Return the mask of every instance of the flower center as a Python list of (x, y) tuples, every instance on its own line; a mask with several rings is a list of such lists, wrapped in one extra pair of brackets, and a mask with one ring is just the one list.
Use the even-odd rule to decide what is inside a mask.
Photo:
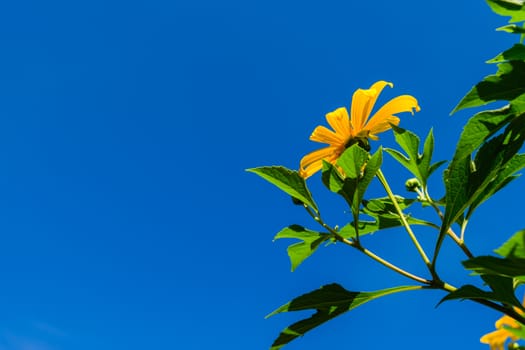
[(358, 144), (359, 146), (360, 147), (368, 152), (372, 149), (371, 148), (367, 138), (358, 138), (352, 137), (348, 139), (348, 140), (345, 144), (344, 149), (346, 149), (350, 147), (355, 144)]

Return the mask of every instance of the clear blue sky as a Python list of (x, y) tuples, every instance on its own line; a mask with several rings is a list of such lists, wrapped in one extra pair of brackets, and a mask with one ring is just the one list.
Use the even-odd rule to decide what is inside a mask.
[[(423, 110), (414, 117), (403, 115), (402, 126), (424, 134), (434, 126), (437, 160), (449, 158), (469, 110), (449, 118), (449, 112), (471, 86), (496, 68), (483, 63), (516, 41), (513, 36), (493, 31), (507, 21), (492, 13), (484, 1), (323, 1), (181, 1), (5, 1), (0, 7), (0, 232), (0, 350), (115, 349), (267, 349), (282, 328), (304, 315), (281, 315), (267, 320), (262, 317), (294, 296), (334, 281), (351, 290), (371, 290), (409, 283), (339, 244), (322, 249), (291, 274), (285, 242), (271, 242), (276, 231), (291, 223), (316, 227), (287, 197), (244, 169), (261, 165), (281, 164), (295, 169), (301, 156), (318, 147), (307, 139), (314, 127), (324, 121), (324, 113), (349, 104), (353, 91), (381, 79), (394, 82), (396, 88), (384, 91), (387, 99), (406, 92), (417, 97)], [(414, 292), (377, 300), (322, 327), (289, 345), (286, 349), (421, 349), (488, 349), (477, 341), (484, 332), (491, 330), (498, 314), (468, 302), (450, 302), (434, 309), (442, 294), (438, 292)], [(522, 225), (503, 216), (502, 207), (524, 186), (517, 182), (479, 210), (466, 237), (475, 253), (489, 253)], [(370, 242), (371, 247), (415, 271), (425, 273), (415, 253), (401, 230), (376, 234)], [(339, 201), (332, 201), (314, 177), (311, 181), (331, 224), (342, 224), (347, 218)], [(457, 272), (462, 255), (449, 243), (440, 267), (450, 281), (458, 286), (467, 274)], [(401, 194), (407, 174), (388, 160), (384, 171)], [(435, 194), (442, 195), (438, 173)], [(392, 147), (391, 136), (380, 139)], [(519, 208), (510, 208), (512, 214), (521, 215)]]

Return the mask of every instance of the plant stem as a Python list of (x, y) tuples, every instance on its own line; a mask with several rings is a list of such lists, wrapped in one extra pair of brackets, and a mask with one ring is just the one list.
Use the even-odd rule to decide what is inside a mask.
[[(406, 277), (428, 286), (425, 288), (436, 289), (440, 289), (450, 293), (456, 291), (457, 288), (441, 280), (435, 276), (432, 281), (413, 274), (393, 264), (377, 255), (365, 248), (359, 243), (343, 237), (335, 230), (324, 222), (320, 216), (315, 214), (307, 205), (303, 204), (303, 206), (312, 218), (333, 235), (335, 239), (358, 250), (375, 261), (396, 272)], [(525, 324), (525, 317), (516, 312), (514, 309), (505, 307), (504, 306), (485, 299), (469, 299), (471, 300), (491, 308), (509, 316), (513, 318), (520, 323)], [(457, 242), (460, 247), (464, 247), (465, 253), (470, 256), (472, 255), (466, 246)], [(455, 237), (459, 240), (455, 234), (451, 231), (451, 237)]]
[(382, 184), (386, 191), (388, 196), (392, 202), (399, 216), (402, 223), (425, 263), (429, 269), (433, 276), (436, 276), (429, 259), (416, 237), (407, 221), (405, 216), (398, 204), (397, 200), (381, 170), (379, 169), (376, 175)]
[[(473, 258), (474, 256), (466, 245), (464, 241), (464, 229), (467, 227), (465, 222), (461, 229), (461, 237), (458, 237), (456, 233), (450, 227), (447, 231), (447, 235), (452, 238), (455, 243), (460, 247), (467, 257)], [(444, 216), (440, 209), (434, 202), (430, 196), (427, 189), (425, 187), (424, 194), (426, 202), (430, 204), (434, 209), (438, 215), (441, 220), (443, 220)]]
[(359, 242), (350, 240), (341, 236), (338, 232), (324, 222), (320, 216), (315, 214), (308, 206), (304, 204), (303, 206), (313, 219), (332, 234), (336, 240), (341, 242), (354, 248), (358, 250), (372, 259), (390, 269), (408, 278), (412, 279), (416, 281), (424, 284), (431, 285), (433, 282), (413, 274), (395, 265), (375, 254), (369, 250), (363, 247)]
[(402, 269), (380, 257), (360, 245), (353, 245), (353, 247), (357, 249), (369, 257), (383, 265), (404, 276), (414, 280), (421, 283), (428, 285), (432, 283), (431, 281), (418, 276), (411, 273)]

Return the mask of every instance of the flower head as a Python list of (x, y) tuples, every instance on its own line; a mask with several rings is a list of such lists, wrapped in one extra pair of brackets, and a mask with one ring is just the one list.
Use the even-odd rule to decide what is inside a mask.
[(326, 119), (333, 131), (323, 126), (317, 126), (311, 135), (310, 140), (330, 145), (310, 153), (303, 157), (300, 163), (300, 173), (303, 178), (308, 178), (322, 168), (323, 160), (334, 164), (346, 148), (356, 143), (368, 148), (368, 139), (377, 140), (377, 134), (391, 129), (391, 125), (399, 125), (399, 118), (393, 114), (404, 112), (411, 112), (420, 110), (417, 100), (409, 95), (404, 95), (393, 98), (384, 105), (369, 119), (371, 112), (380, 93), (386, 85), (393, 87), (393, 83), (378, 81), (368, 89), (359, 89), (354, 92), (349, 116), (347, 109), (343, 107), (327, 114)]
[[(518, 322), (509, 316), (506, 315), (501, 318), (495, 322), (495, 326), (496, 330), (492, 332), (486, 334), (481, 337), (480, 342), (485, 344), (489, 344), (491, 350), (505, 350), (504, 345), (508, 338), (514, 341), (519, 338), (506, 329), (505, 330), (504, 326), (508, 326), (512, 328), (519, 328), (520, 326)], [(515, 309), (518, 313), (522, 314), (524, 313), (516, 308)]]

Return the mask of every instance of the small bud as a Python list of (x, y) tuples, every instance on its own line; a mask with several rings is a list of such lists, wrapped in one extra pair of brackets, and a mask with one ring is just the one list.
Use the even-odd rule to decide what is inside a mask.
[(421, 188), (421, 186), (417, 178), (411, 178), (405, 182), (405, 187), (407, 191), (412, 192), (417, 192), (417, 189)]

